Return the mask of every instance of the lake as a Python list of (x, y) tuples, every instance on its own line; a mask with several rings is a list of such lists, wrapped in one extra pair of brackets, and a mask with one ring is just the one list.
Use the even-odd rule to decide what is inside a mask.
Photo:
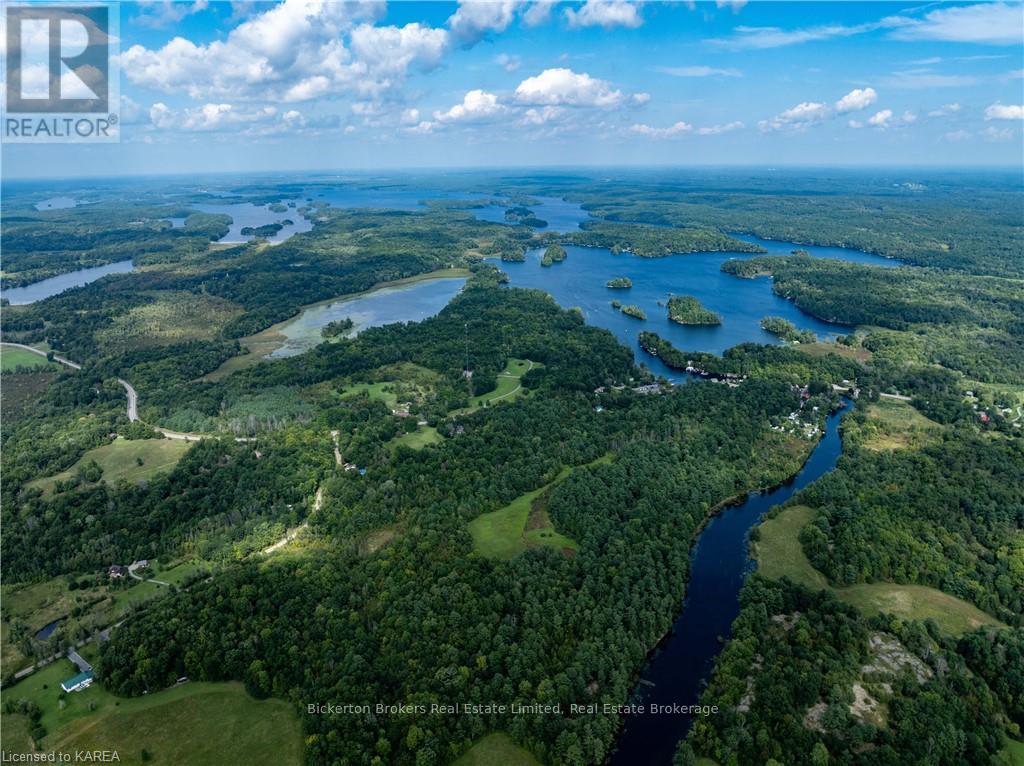
[[(729, 258), (750, 258), (749, 254), (710, 252), (672, 255), (660, 258), (640, 258), (627, 253), (613, 255), (609, 249), (566, 246), (567, 259), (550, 267), (539, 266), (543, 250), (529, 250), (525, 263), (503, 262), (498, 265), (509, 274), (511, 286), (543, 289), (565, 308), (579, 307), (588, 323), (610, 330), (654, 373), (678, 382), (688, 377), (640, 350), (637, 336), (643, 330), (656, 332), (681, 350), (720, 353), (743, 342), (778, 344), (780, 339), (760, 328), (760, 320), (768, 315), (782, 317), (822, 338), (849, 332), (849, 327), (820, 320), (801, 311), (794, 303), (772, 293), (770, 278), (744, 279), (723, 273), (719, 266)], [(664, 304), (671, 294), (695, 295), (705, 307), (721, 315), (722, 324), (715, 326), (686, 326), (670, 321)], [(874, 265), (895, 266), (898, 262), (852, 250), (837, 248), (805, 247), (814, 257), (833, 258)], [(611, 300), (638, 305), (647, 314), (647, 321), (636, 320), (611, 307)], [(800, 246), (745, 237), (776, 253), (788, 253)], [(629, 277), (633, 283), (632, 289), (608, 289), (604, 284), (613, 277)]]
[(437, 315), (462, 288), (467, 280), (462, 277), (440, 277), (379, 288), (362, 294), (312, 306), (282, 326), (275, 328), (276, 333), (285, 337), (284, 345), (269, 354), (268, 358), (279, 358), (298, 355), (323, 342), (321, 329), (332, 321), (350, 318), (355, 323), (350, 336), (368, 328), (399, 322), (417, 322)]
[[(582, 208), (580, 204), (558, 198), (548, 197), (535, 197), (540, 204), (528, 206), (536, 217), (547, 222), (548, 226), (537, 231), (544, 232), (557, 232), (561, 233), (580, 230), (580, 224), (590, 217), (588, 212)], [(480, 220), (502, 223), (507, 223), (504, 216), (507, 208), (513, 205), (496, 205), (469, 210)]]
[(271, 244), (280, 244), (295, 234), (312, 230), (312, 222), (303, 217), (295, 208), (289, 207), (286, 212), (273, 212), (268, 205), (257, 205), (248, 202), (233, 204), (222, 204), (202, 203), (189, 206), (206, 213), (227, 215), (233, 219), (228, 233), (217, 242), (224, 244), (240, 244), (253, 240), (252, 236), (242, 235), (241, 229), (247, 227), (257, 227), (287, 220), (293, 221), (266, 240)]
[[(727, 507), (708, 522), (691, 552), (691, 566), (686, 598), (681, 613), (673, 624), (671, 631), (641, 672), (642, 683), (637, 685), (630, 703), (649, 705), (698, 705), (703, 685), (723, 645), (719, 639), (729, 637), (732, 623), (739, 613), (739, 592), (745, 578), (756, 566), (748, 555), (749, 531), (765, 513), (834, 468), (842, 450), (839, 426), (842, 413), (850, 402), (844, 400), (843, 409), (827, 417), (825, 433), (802, 468), (791, 481), (769, 491), (749, 493), (742, 503)], [(637, 715), (626, 716), (611, 762), (612, 766), (670, 766), (678, 742), (686, 736), (692, 721), (689, 715)]]
[(75, 208), (78, 204), (77, 200), (71, 197), (63, 196), (59, 196), (44, 200), (35, 204), (35, 209), (40, 211)]
[(126, 260), (100, 266), (83, 269), (63, 274), (36, 282), (26, 286), (6, 289), (2, 293), (2, 297), (8, 299), (12, 305), (26, 305), (58, 294), (72, 288), (88, 284), (110, 274), (117, 274), (130, 272), (134, 268), (131, 260)]

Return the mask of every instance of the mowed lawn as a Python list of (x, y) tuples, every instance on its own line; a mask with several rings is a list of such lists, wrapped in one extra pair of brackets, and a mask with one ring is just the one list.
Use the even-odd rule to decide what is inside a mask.
[[(858, 584), (831, 589), (842, 600), (869, 616), (884, 612), (906, 619), (922, 620), (932, 618), (944, 632), (957, 636), (983, 625), (1006, 627), (1003, 623), (969, 603), (934, 588), (920, 585), (878, 582)], [(814, 517), (814, 510), (805, 506), (793, 506), (760, 524), (760, 539), (752, 546), (760, 574), (773, 579), (786, 577), (799, 584), (812, 589), (829, 588), (827, 580), (808, 560), (799, 541), (800, 530)]]
[(527, 750), (516, 745), (506, 734), (498, 732), (487, 735), (479, 740), (451, 766), (509, 766), (540, 766), (540, 762)]
[(421, 426), (415, 431), (406, 433), (394, 438), (389, 444), (392, 449), (403, 446), (413, 449), (420, 449), (428, 445), (441, 442), (443, 439), (434, 427), (426, 426)]
[(29, 486), (39, 486), (46, 492), (51, 491), (57, 481), (66, 481), (74, 476), (79, 468), (94, 460), (103, 471), (102, 480), (112, 485), (123, 479), (130, 483), (136, 483), (150, 478), (159, 473), (171, 470), (194, 443), (182, 440), (160, 439), (128, 440), (119, 438), (114, 441), (88, 451), (70, 468), (56, 475), (31, 482)]
[[(233, 763), (300, 765), (304, 757), (300, 718), (289, 704), (280, 700), (254, 700), (239, 683), (187, 683), (174, 688), (139, 697), (123, 698), (114, 696), (95, 682), (89, 689), (65, 695), (63, 710), (60, 705), (60, 682), (78, 672), (71, 662), (62, 658), (5, 691), (4, 700), (30, 699), (43, 710), (42, 723), (47, 732), (40, 749), (46, 751), (117, 750), (122, 764), (143, 764), (142, 750), (148, 751), (152, 764), (187, 764), (197, 766)], [(0, 721), (5, 751), (28, 747), (26, 718), (18, 715), (4, 715)]]
[(57, 370), (60, 366), (54, 362), (49, 362), (45, 357), (23, 349), (3, 344), (0, 348), (0, 372), (10, 372), (19, 368), (28, 369), (48, 369)]
[(521, 387), (521, 378), (527, 372), (533, 369), (543, 367), (542, 364), (526, 359), (510, 358), (507, 363), (505, 368), (497, 377), (497, 384), (494, 390), (471, 398), (469, 408), (465, 411), (473, 411), (487, 405), (513, 400), (523, 395), (527, 391)]

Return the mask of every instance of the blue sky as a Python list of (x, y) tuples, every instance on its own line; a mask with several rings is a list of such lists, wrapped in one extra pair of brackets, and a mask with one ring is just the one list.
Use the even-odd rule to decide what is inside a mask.
[(259, 170), (482, 166), (754, 164), (759, 165), (1022, 165), (1024, 5), (1016, 3), (755, 2), (645, 3), (605, 0), (569, 3), (521, 2), (334, 2), (232, 3), (228, 2), (123, 3), (120, 27), (122, 138), (117, 145), (4, 145), (3, 158), (7, 177)]

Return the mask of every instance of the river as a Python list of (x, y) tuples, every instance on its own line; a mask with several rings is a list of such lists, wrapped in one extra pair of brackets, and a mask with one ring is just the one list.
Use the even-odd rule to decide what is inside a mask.
[[(691, 552), (691, 567), (686, 599), (669, 635), (660, 645), (643, 670), (631, 703), (697, 705), (704, 684), (722, 647), (721, 639), (729, 636), (732, 623), (739, 612), (738, 594), (745, 577), (756, 567), (748, 554), (749, 531), (770, 508), (786, 501), (795, 493), (834, 468), (842, 450), (839, 426), (841, 415), (849, 403), (844, 399), (843, 409), (828, 416), (825, 433), (802, 468), (792, 480), (772, 490), (748, 494), (742, 503), (727, 507), (708, 522)], [(688, 733), (692, 718), (688, 716), (638, 714), (626, 717), (611, 762), (614, 766), (670, 766), (677, 743)]]

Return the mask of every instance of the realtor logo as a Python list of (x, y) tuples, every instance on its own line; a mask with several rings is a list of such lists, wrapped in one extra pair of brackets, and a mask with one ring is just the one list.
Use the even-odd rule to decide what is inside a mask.
[(5, 9), (6, 40), (5, 79), (6, 88), (2, 135), (4, 142), (89, 142), (118, 140), (118, 81), (113, 67), (115, 38), (111, 23), (117, 20), (115, 11), (107, 5), (34, 5), (7, 5)]

